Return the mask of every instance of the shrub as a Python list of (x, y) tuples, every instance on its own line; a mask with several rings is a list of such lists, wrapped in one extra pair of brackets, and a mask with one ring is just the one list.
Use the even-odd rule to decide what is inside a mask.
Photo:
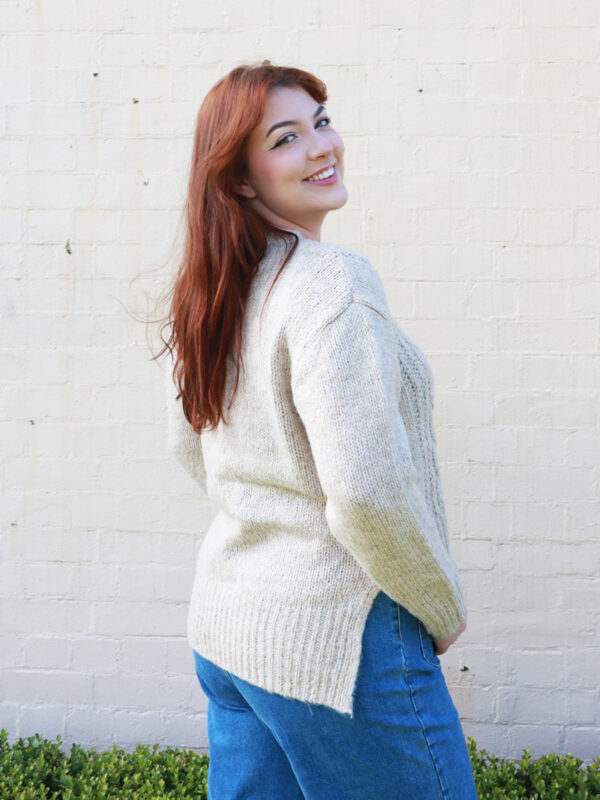
[[(70, 754), (61, 750), (61, 736), (54, 742), (35, 735), (8, 745), (8, 732), (4, 728), (0, 732), (0, 799), (5, 800), (188, 800), (206, 800), (209, 755), (169, 747), (159, 751), (159, 746), (139, 745), (131, 754), (115, 746), (110, 751), (98, 752), (93, 748), (86, 750), (77, 744), (72, 744)], [(553, 753), (532, 760), (529, 750), (524, 750), (520, 763), (497, 757), (482, 749), (478, 750), (475, 741), (469, 736), (467, 744), (480, 800), (592, 800), (600, 797), (600, 756), (585, 768), (582, 761), (570, 754), (560, 757)]]
[(207, 788), (208, 755), (170, 748), (159, 751), (157, 746), (139, 745), (132, 754), (115, 746), (108, 752), (96, 752), (94, 748), (85, 751), (79, 744), (73, 744), (69, 755), (60, 750), (61, 735), (54, 743), (35, 734), (26, 740), (20, 739), (11, 746), (7, 744), (7, 730), (0, 731), (0, 799), (5, 800), (125, 800), (182, 800), (190, 798), (205, 800)]
[(467, 742), (476, 784), (480, 800), (519, 800), (523, 798), (530, 800), (590, 800), (600, 797), (600, 756), (596, 757), (591, 764), (582, 769), (583, 761), (568, 753), (562, 757), (553, 753), (544, 755), (533, 761), (529, 750), (525, 749), (519, 764), (490, 754), (483, 748), (478, 751), (474, 740), (469, 736)]

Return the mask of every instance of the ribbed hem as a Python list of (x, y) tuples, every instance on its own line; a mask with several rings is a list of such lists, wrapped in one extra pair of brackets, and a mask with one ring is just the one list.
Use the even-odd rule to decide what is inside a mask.
[(361, 587), (339, 607), (300, 602), (290, 605), (242, 592), (232, 584), (207, 582), (194, 589), (187, 619), (187, 639), (192, 648), (205, 658), (242, 679), (271, 692), (303, 701), (326, 705), (343, 714), (353, 716), (353, 698), (360, 661), (365, 622), (379, 589), (374, 583)]
[(429, 609), (424, 609), (422, 613), (414, 614), (421, 618), (429, 633), (435, 638), (443, 638), (449, 636), (456, 631), (459, 626), (466, 618), (466, 607), (462, 590), (460, 585), (454, 585), (454, 595), (446, 600), (440, 598), (437, 600), (438, 604), (435, 609), (435, 617), (430, 616)]

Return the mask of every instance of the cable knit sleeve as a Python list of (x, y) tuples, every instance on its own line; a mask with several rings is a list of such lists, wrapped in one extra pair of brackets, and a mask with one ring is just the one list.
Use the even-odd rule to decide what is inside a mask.
[(178, 391), (172, 378), (172, 361), (167, 357), (165, 367), (166, 416), (167, 420), (167, 446), (170, 453), (174, 454), (188, 473), (200, 487), (206, 493), (206, 474), (201, 444), (201, 436), (195, 432), (185, 417), (181, 401), (176, 399)]
[(378, 586), (422, 621), (433, 636), (440, 637), (453, 633), (467, 615), (458, 571), (419, 486), (398, 401), (402, 379), (393, 322), (365, 300), (352, 299), (336, 316), (322, 324), (307, 342), (300, 334), (292, 337), (290, 348), (292, 390), (295, 406), (303, 422), (326, 503), (325, 516), (333, 536), (346, 547)]

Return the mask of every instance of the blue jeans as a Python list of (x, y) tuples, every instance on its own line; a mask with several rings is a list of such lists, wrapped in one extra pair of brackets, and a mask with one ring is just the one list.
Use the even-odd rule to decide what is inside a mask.
[(224, 670), (193, 651), (196, 673), (208, 701), (209, 768), (208, 773), (208, 800), (478, 800), (464, 734), (430, 637), (422, 622), (380, 590), (369, 613), (363, 635), (362, 654), (354, 695), (354, 717), (346, 716), (325, 705), (308, 703), (264, 690)]

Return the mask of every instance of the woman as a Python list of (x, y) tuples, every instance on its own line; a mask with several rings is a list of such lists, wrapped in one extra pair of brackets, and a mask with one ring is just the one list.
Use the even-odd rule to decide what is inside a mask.
[(209, 799), (312, 800), (471, 800), (477, 796), (464, 735), (442, 673), (439, 658), (466, 628), (466, 611), (459, 573), (450, 555), (432, 420), (433, 378), (423, 353), (393, 321), (380, 279), (370, 262), (355, 252), (319, 239), (325, 214), (346, 204), (342, 142), (325, 110), (326, 86), (309, 72), (265, 63), (235, 68), (209, 91), (198, 114), (188, 194), (186, 250), (173, 289), (170, 339), (164, 343), (176, 358), (167, 370), (170, 446), (218, 509), (199, 552), (186, 630), (199, 682), (208, 699)]

